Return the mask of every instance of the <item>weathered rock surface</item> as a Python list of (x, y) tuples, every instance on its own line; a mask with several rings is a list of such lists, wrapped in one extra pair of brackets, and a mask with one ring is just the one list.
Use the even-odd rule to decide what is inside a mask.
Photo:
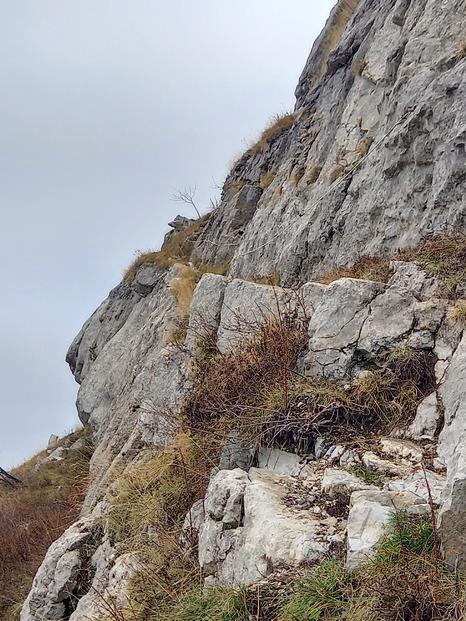
[(31, 591), (26, 600), (21, 613), (21, 621), (28, 621), (61, 620), (64, 616), (66, 608), (66, 600), (70, 600), (76, 587), (80, 570), (82, 566), (82, 560), (80, 550), (91, 538), (96, 528), (90, 519), (79, 521), (66, 530), (64, 534), (50, 547), (44, 560), (34, 579)]
[[(418, 244), (425, 235), (452, 227), (464, 231), (466, 223), (464, 105), (466, 97), (465, 62), (460, 53), (466, 22), (462, 0), (452, 0), (446, 8), (434, 0), (413, 0), (402, 8), (393, 0), (340, 1), (309, 58), (298, 85), (294, 124), (260, 151), (247, 151), (233, 170), (225, 187), (222, 204), (212, 217), (198, 243), (196, 253), (209, 263), (222, 263), (226, 255), (234, 255), (229, 272), (236, 277), (259, 278), (278, 270), (286, 287), (307, 280), (335, 266), (344, 265), (365, 254), (382, 254)], [(229, 187), (258, 186), (264, 173), (273, 174), (273, 182), (257, 195), (238, 234), (227, 223), (233, 220), (237, 209)]]
[(230, 585), (249, 584), (269, 574), (279, 566), (298, 564), (305, 561), (315, 561), (323, 555), (328, 547), (318, 541), (317, 534), (322, 528), (320, 520), (310, 511), (294, 511), (282, 502), (285, 491), (283, 483), (284, 477), (266, 469), (251, 468), (249, 473), (240, 470), (220, 471), (212, 480), (205, 498), (206, 518), (199, 530), (199, 562), (206, 575), (208, 584), (226, 584)]

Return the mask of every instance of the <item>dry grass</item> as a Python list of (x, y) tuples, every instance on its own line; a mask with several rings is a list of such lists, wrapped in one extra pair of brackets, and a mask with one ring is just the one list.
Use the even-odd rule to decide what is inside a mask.
[(329, 184), (335, 183), (334, 182), (343, 175), (346, 169), (346, 165), (339, 164), (330, 172), (329, 179), (328, 178)]
[(466, 234), (455, 233), (450, 235), (446, 234), (438, 234), (431, 237), (416, 248), (404, 250), (397, 256), (400, 260), (413, 261), (418, 261), (430, 276), (434, 276), (440, 279), (444, 286), (444, 295), (452, 299), (456, 298), (458, 286), (466, 283)]
[(142, 252), (131, 264), (124, 273), (123, 280), (133, 281), (140, 266), (146, 263), (154, 263), (163, 269), (167, 269), (177, 262), (189, 261), (196, 241), (208, 221), (210, 214), (206, 214), (184, 229), (177, 231), (172, 231), (168, 239), (162, 246), (161, 251), (147, 252)]
[(311, 169), (307, 177), (306, 182), (307, 185), (310, 185), (316, 182), (318, 179), (322, 170), (322, 165), (316, 165), (311, 168)]
[(146, 569), (135, 580), (132, 591), (133, 607), (132, 619), (161, 619), (162, 611), (176, 605), (181, 595), (200, 582), (199, 568), (193, 556), (187, 554), (180, 548), (179, 539), (184, 519), (194, 502), (204, 496), (212, 469), (217, 463), (220, 446), (209, 437), (180, 432), (174, 438), (171, 444), (153, 458), (120, 478), (115, 490), (108, 524), (113, 537), (119, 544), (122, 550), (138, 551)]
[(270, 186), (274, 179), (276, 175), (277, 174), (273, 172), (269, 172), (264, 174), (261, 178), (259, 183), (259, 187), (264, 190), (268, 188)]
[(453, 320), (458, 322), (465, 323), (466, 321), (466, 300), (462, 299), (457, 300), (454, 306), (450, 308), (449, 313), (449, 317)]
[(357, 153), (361, 156), (364, 157), (368, 152), (374, 140), (375, 139), (371, 136), (367, 136), (367, 137), (361, 140), (358, 145), (356, 149)]
[(362, 256), (350, 267), (331, 270), (318, 280), (324, 284), (329, 284), (335, 280), (342, 278), (355, 278), (372, 280), (382, 282), (387, 282), (393, 273), (390, 267), (390, 259), (380, 257)]
[(186, 399), (184, 413), (186, 427), (202, 432), (206, 430), (221, 437), (228, 431), (236, 429), (259, 445), (276, 446), (304, 452), (310, 452), (315, 435), (328, 431), (356, 442), (362, 431), (374, 431), (387, 433), (399, 424), (408, 425), (414, 417), (418, 404), (435, 387), (434, 360), (431, 354), (400, 345), (387, 350), (375, 360), (358, 362), (371, 372), (365, 377), (344, 383), (306, 378), (292, 371), (300, 354), (307, 343), (306, 322), (300, 321), (294, 316), (282, 314), (278, 321), (247, 327), (253, 334), (230, 354), (223, 354), (206, 343), (204, 356), (200, 361), (193, 387)]
[(262, 133), (258, 141), (250, 149), (253, 154), (263, 151), (267, 148), (268, 144), (278, 138), (283, 133), (289, 130), (293, 125), (295, 118), (295, 113), (287, 113), (282, 115), (277, 115), (273, 118), (271, 123)]
[[(23, 485), (15, 489), (0, 487), (0, 585), (0, 618), (4, 621), (16, 621), (19, 617), (20, 606), (30, 590), (33, 578), (46, 553), (49, 546), (77, 519), (87, 486), (88, 467), (91, 450), (70, 451), (63, 460), (46, 463), (34, 474), (33, 468), (38, 458), (46, 457), (45, 451), (14, 470), (13, 474), (23, 481)], [(76, 439), (84, 432), (79, 432), (71, 435)]]
[(457, 62), (461, 60), (466, 57), (466, 40), (464, 40), (461, 44), (456, 54), (455, 58)]
[(437, 234), (429, 238), (417, 247), (405, 249), (395, 254), (383, 257), (365, 256), (360, 257), (353, 265), (331, 270), (319, 279), (320, 283), (328, 284), (340, 278), (348, 277), (353, 278), (361, 278), (383, 282), (387, 282), (391, 276), (390, 262), (393, 260), (417, 262), (429, 275), (437, 277), (443, 285), (443, 295), (450, 299), (458, 298), (458, 293), (466, 284), (466, 234), (455, 233), (450, 235), (446, 234)]

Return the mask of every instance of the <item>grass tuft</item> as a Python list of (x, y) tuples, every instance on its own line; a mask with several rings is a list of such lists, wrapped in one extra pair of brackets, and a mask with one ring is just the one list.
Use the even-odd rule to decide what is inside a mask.
[[(49, 546), (77, 519), (88, 483), (88, 466), (91, 452), (90, 448), (67, 452), (63, 460), (44, 463), (35, 473), (34, 467), (38, 460), (47, 457), (46, 450), (12, 471), (14, 475), (23, 481), (23, 485), (15, 488), (0, 487), (0, 618), (4, 621), (16, 621), (19, 617), (20, 608), (31, 587), (34, 575), (42, 562)], [(86, 429), (67, 436), (70, 440), (74, 440), (86, 434)], [(63, 438), (61, 444), (68, 438)]]
[(295, 113), (286, 113), (282, 115), (275, 115), (272, 119), (270, 124), (262, 133), (258, 141), (250, 149), (253, 154), (263, 151), (267, 148), (268, 144), (279, 137), (283, 133), (289, 130), (293, 125), (295, 118)]

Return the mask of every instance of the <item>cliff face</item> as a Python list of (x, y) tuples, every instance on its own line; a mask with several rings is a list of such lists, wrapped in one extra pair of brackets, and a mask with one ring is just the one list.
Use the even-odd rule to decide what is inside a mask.
[[(285, 442), (252, 442), (235, 427), (233, 413), (251, 408), (250, 400), (222, 412), (232, 431), (203, 497), (187, 514), (181, 541), (187, 550), (195, 546), (207, 584), (250, 584), (284, 567), (317, 560), (344, 542), (350, 569), (375, 552), (393, 506), (419, 515), (440, 507), (443, 550), (451, 562), (466, 567), (466, 513), (464, 509), (466, 401), (464, 374), (465, 341), (460, 307), (445, 296), (445, 283), (410, 262), (395, 261), (385, 281), (342, 278), (328, 285), (309, 281), (332, 268), (346, 265), (362, 255), (382, 255), (416, 245), (428, 234), (438, 232), (466, 233), (465, 210), (466, 153), (465, 12), (461, 0), (340, 0), (313, 48), (298, 84), (296, 109), (265, 132), (259, 142), (242, 156), (225, 181), (221, 204), (189, 239), (191, 266), (176, 264), (166, 268), (143, 262), (133, 280), (119, 284), (85, 324), (68, 351), (67, 360), (80, 386), (77, 403), (80, 420), (89, 426), (95, 446), (89, 488), (81, 519), (51, 547), (22, 611), (21, 620), (118, 618), (103, 602), (110, 598), (121, 611), (128, 606), (127, 587), (141, 568), (139, 555), (116, 543), (105, 517), (111, 515), (118, 481), (165, 448), (177, 430), (179, 411), (189, 403), (193, 385), (199, 390), (199, 367), (208, 364), (207, 338), (222, 359), (245, 347), (243, 339), (259, 334), (257, 326), (270, 319), (282, 326), (274, 342), (282, 343), (289, 316), (303, 340), (293, 373), (312, 382), (336, 382), (339, 397), (312, 405), (315, 412), (350, 418), (364, 385), (378, 377), (405, 382), (397, 355), (423, 362), (410, 404), (415, 419), (409, 419), (405, 401), (394, 437), (373, 436), (370, 447), (354, 434), (345, 439), (325, 423), (312, 426), (299, 413), (311, 406), (309, 393), (294, 403), (300, 424), (287, 432)], [(382, 478), (379, 487), (365, 483), (347, 471), (349, 466), (375, 471)], [(188, 318), (182, 316), (183, 291), (194, 273), (198, 280)], [(195, 274), (194, 264), (208, 269), (232, 259), (227, 275)], [(83, 548), (94, 577), (85, 590), (79, 580)], [(252, 283), (272, 273), (279, 286)], [(282, 395), (284, 412), (294, 412), (287, 397)], [(157, 547), (157, 537), (150, 535), (148, 543)], [(424, 476), (416, 464), (428, 465)], [(455, 287), (463, 276), (457, 270)], [(236, 384), (232, 374), (225, 383)]]
[[(228, 256), (234, 256), (229, 274), (240, 277), (259, 278), (278, 269), (282, 282), (290, 286), (317, 276), (332, 267), (346, 265), (362, 255), (384, 254), (415, 245), (426, 235), (449, 228), (463, 231), (466, 225), (463, 185), (466, 165), (464, 116), (465, 84), (462, 46), (465, 25), (464, 6), (460, 0), (441, 3), (435, 1), (369, 0), (338, 3), (310, 55), (296, 89), (297, 100), (292, 124), (259, 148), (247, 151), (228, 177), (221, 206), (212, 217), (194, 252), (207, 263), (221, 263)], [(235, 221), (239, 209), (247, 223)]]

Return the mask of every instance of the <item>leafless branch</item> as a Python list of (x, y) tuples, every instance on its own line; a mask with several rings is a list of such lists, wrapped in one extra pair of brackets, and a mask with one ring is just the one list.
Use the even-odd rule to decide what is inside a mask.
[(195, 210), (200, 219), (201, 215), (194, 201), (196, 190), (196, 186), (191, 186), (187, 185), (182, 189), (175, 190), (175, 193), (171, 195), (171, 200), (177, 202), (181, 202), (192, 206)]

